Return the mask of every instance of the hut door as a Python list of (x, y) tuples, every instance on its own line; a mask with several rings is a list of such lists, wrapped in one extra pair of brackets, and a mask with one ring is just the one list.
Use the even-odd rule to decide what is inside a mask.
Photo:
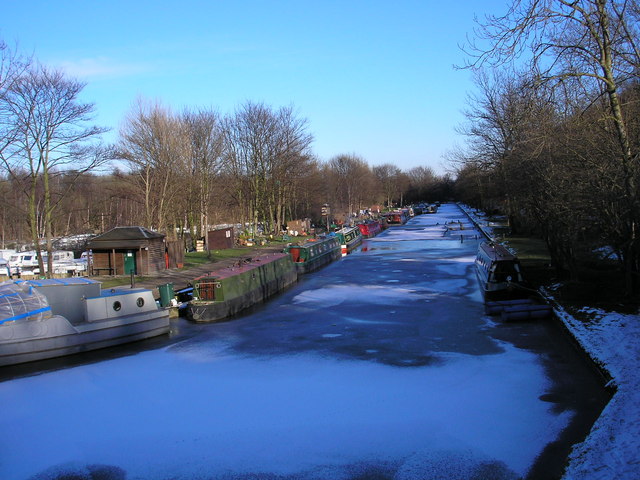
[(129, 274), (133, 273), (136, 274), (136, 266), (135, 251), (127, 250), (124, 256), (124, 273)]

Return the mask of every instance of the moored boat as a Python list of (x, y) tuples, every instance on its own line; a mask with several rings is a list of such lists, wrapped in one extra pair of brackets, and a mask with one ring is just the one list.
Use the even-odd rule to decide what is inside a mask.
[(360, 229), (357, 227), (344, 227), (339, 230), (335, 232), (335, 236), (339, 239), (341, 246), (341, 253), (343, 257), (350, 253), (362, 243), (362, 235)]
[(403, 225), (407, 222), (409, 218), (407, 214), (402, 210), (396, 210), (398, 211), (386, 212), (382, 214), (382, 218), (385, 226), (399, 225)]
[(321, 238), (310, 240), (300, 245), (290, 245), (285, 248), (285, 252), (289, 254), (296, 267), (297, 273), (302, 274), (312, 272), (329, 263), (341, 257), (341, 250), (338, 238), (334, 236), (330, 236)]
[(100, 282), (84, 278), (69, 278), (25, 281), (19, 280), (0, 283), (0, 365), (10, 365), (62, 356), (140, 340), (167, 333), (170, 327), (169, 312), (157, 306), (151, 290), (141, 289), (114, 289), (102, 291)]
[(233, 266), (221, 269), (195, 279), (193, 298), (187, 308), (187, 315), (189, 319), (198, 322), (208, 322), (217, 321), (234, 315), (251, 306), (264, 300), (297, 281), (297, 271), (289, 253), (272, 253), (253, 258), (249, 258)]
[(482, 242), (479, 246), (475, 261), (476, 271), (485, 300), (490, 300), (508, 298), (517, 293), (523, 282), (520, 265), (519, 261), (515, 255), (508, 250), (502, 245), (492, 242)]
[(374, 237), (379, 234), (382, 230), (381, 222), (372, 220), (357, 225), (360, 230), (363, 237), (366, 238), (370, 238)]

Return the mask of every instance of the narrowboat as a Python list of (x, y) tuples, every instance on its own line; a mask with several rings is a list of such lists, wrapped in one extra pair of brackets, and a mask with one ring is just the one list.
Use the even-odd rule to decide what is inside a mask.
[(233, 265), (210, 273), (195, 279), (194, 284), (193, 299), (187, 307), (187, 317), (196, 322), (213, 322), (232, 316), (253, 305), (262, 301), (289, 286), (297, 281), (297, 271), (290, 254), (281, 252), (268, 254), (252, 258), (248, 258)]
[(382, 214), (383, 221), (386, 226), (399, 225), (404, 225), (408, 221), (408, 217), (404, 211), (399, 210), (397, 211), (387, 212)]
[(341, 258), (341, 247), (338, 238), (334, 236), (330, 236), (317, 239), (310, 240), (301, 245), (290, 245), (285, 248), (285, 252), (289, 254), (296, 267), (297, 273), (302, 274), (312, 272), (329, 263)]
[(170, 328), (169, 311), (158, 307), (150, 289), (118, 289), (102, 290), (99, 281), (83, 278), (67, 278), (69, 279), (17, 280), (0, 283), (0, 366), (11, 365), (73, 354), (140, 340), (168, 333)]
[(382, 227), (380, 221), (369, 221), (357, 225), (361, 233), (364, 238), (371, 238), (376, 236), (382, 231)]
[(476, 271), (485, 300), (490, 300), (513, 297), (519, 290), (523, 283), (519, 259), (502, 245), (492, 242), (482, 242), (479, 246), (475, 261)]
[(339, 240), (341, 245), (341, 253), (343, 257), (350, 253), (362, 243), (362, 235), (360, 229), (357, 227), (344, 227), (334, 233)]

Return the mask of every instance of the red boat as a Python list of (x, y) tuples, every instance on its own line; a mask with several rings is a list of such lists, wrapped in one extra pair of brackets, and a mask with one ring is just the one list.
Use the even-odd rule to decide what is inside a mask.
[(403, 225), (407, 222), (409, 218), (407, 214), (403, 211), (397, 210), (399, 211), (387, 212), (382, 215), (385, 226), (396, 225)]
[(371, 238), (377, 235), (382, 231), (382, 227), (380, 222), (371, 220), (358, 225), (363, 237), (367, 238)]

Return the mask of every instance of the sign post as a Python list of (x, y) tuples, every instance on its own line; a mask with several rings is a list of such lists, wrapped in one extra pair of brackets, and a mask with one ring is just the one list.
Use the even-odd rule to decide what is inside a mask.
[(321, 208), (321, 215), (326, 217), (327, 233), (329, 233), (329, 221), (330, 209), (329, 204), (324, 204)]

